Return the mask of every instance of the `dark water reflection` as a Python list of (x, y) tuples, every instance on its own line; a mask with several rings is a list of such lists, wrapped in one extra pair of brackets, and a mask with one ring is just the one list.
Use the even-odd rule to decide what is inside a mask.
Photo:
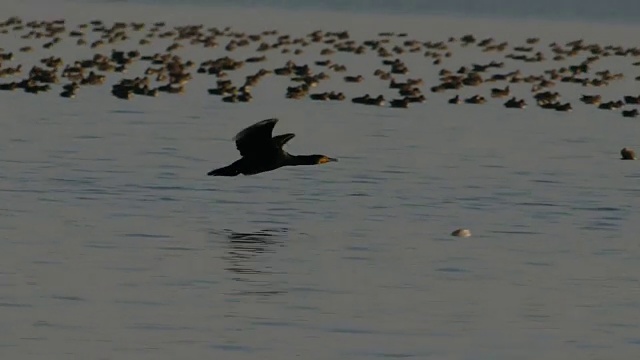
[(271, 277), (283, 274), (264, 261), (263, 256), (276, 252), (278, 248), (286, 246), (289, 233), (289, 228), (270, 228), (251, 232), (238, 232), (226, 229), (220, 231), (212, 230), (209, 234), (215, 238), (211, 241), (218, 242), (221, 235), (226, 238), (225, 255), (221, 258), (227, 262), (226, 271), (232, 274), (231, 280), (243, 284), (242, 289), (238, 289), (228, 295), (248, 295), (267, 296), (287, 293), (283, 290), (269, 288), (278, 286), (277, 281)]

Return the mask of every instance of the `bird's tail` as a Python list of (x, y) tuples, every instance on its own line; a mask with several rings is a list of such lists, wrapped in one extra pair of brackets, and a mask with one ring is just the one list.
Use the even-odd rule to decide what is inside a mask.
[(231, 164), (231, 165), (217, 169), (211, 171), (206, 174), (209, 176), (236, 176), (240, 174), (240, 173), (235, 164)]

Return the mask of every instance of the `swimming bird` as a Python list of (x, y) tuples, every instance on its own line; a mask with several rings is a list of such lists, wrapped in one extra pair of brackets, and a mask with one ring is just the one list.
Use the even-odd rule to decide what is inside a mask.
[(634, 150), (624, 147), (620, 152), (622, 161), (623, 160), (636, 160), (636, 155)]
[(291, 133), (274, 136), (272, 138), (272, 132), (274, 127), (279, 120), (275, 118), (270, 118), (259, 122), (242, 130), (233, 138), (240, 153), (242, 158), (227, 166), (210, 171), (207, 176), (236, 176), (240, 174), (247, 175), (252, 175), (277, 169), (284, 166), (311, 165), (321, 164), (338, 161), (337, 159), (328, 157), (324, 155), (291, 155), (281, 148), (296, 135)]

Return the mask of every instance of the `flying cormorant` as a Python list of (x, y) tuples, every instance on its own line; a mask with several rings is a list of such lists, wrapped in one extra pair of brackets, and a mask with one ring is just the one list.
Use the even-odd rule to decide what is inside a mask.
[(227, 166), (210, 171), (207, 175), (212, 176), (236, 176), (240, 174), (247, 175), (251, 175), (273, 170), (277, 169), (283, 166), (310, 165), (322, 164), (339, 160), (323, 155), (291, 155), (282, 149), (283, 145), (293, 138), (296, 134), (291, 133), (274, 136), (272, 138), (272, 131), (279, 119), (272, 118), (261, 121), (239, 132), (233, 139), (236, 143), (236, 147), (240, 152), (242, 158)]

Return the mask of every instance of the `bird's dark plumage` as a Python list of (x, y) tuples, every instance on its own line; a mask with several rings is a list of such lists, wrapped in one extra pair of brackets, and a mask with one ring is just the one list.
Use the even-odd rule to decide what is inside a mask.
[(338, 160), (322, 155), (291, 155), (281, 148), (296, 135), (291, 133), (274, 136), (272, 136), (273, 129), (279, 120), (274, 118), (261, 121), (241, 131), (233, 138), (240, 153), (242, 158), (225, 167), (210, 171), (207, 175), (212, 176), (236, 176), (240, 174), (247, 175), (251, 175), (263, 172), (274, 170), (283, 166), (308, 165), (312, 165), (321, 164)]

